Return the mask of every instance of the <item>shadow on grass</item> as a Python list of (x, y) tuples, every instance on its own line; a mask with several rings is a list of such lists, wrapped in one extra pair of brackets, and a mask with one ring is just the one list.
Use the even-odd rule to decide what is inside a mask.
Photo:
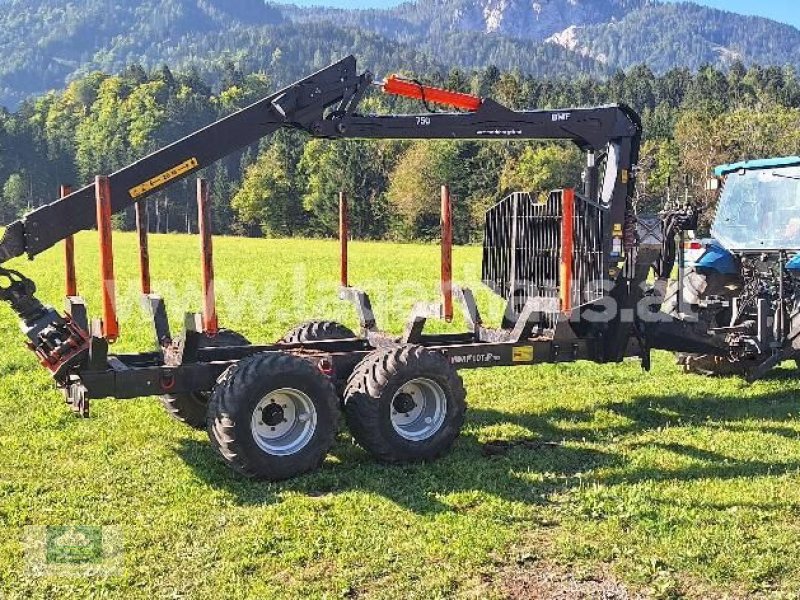
[[(217, 460), (208, 444), (191, 439), (184, 440), (179, 450), (180, 455), (195, 471), (198, 476), (209, 484), (235, 494), (238, 501), (244, 504), (268, 504), (274, 502), (277, 494), (293, 492), (315, 497), (359, 491), (377, 494), (417, 513), (433, 513), (461, 509), (441, 500), (444, 495), (462, 492), (481, 493), (527, 504), (542, 504), (558, 484), (580, 473), (603, 466), (611, 466), (617, 458), (611, 454), (591, 449), (559, 445), (543, 447), (534, 451), (527, 449), (512, 450), (501, 456), (486, 457), (474, 436), (463, 435), (449, 454), (432, 463), (405, 465), (382, 465), (374, 461), (371, 456), (353, 444), (347, 433), (340, 435), (325, 464), (316, 472), (287, 481), (274, 484), (244, 480)], [(554, 481), (540, 483), (525, 474), (536, 475), (546, 471)]]
[[(625, 453), (611, 449), (620, 438), (671, 427), (704, 426), (738, 431), (756, 431), (800, 440), (798, 430), (774, 423), (793, 422), (800, 409), (789, 391), (744, 398), (682, 395), (644, 396), (625, 402), (609, 402), (583, 412), (555, 407), (543, 413), (504, 413), (496, 410), (470, 409), (465, 429), (451, 453), (434, 463), (402, 466), (381, 465), (352, 443), (349, 434), (341, 434), (322, 470), (285, 482), (271, 484), (245, 480), (222, 465), (208, 444), (187, 438), (178, 451), (204, 482), (233, 494), (241, 504), (267, 504), (279, 501), (283, 494), (294, 493), (315, 496), (361, 491), (377, 494), (420, 514), (462, 510), (458, 502), (443, 497), (460, 492), (484, 494), (530, 505), (545, 503), (554, 491), (594, 482), (612, 485), (645, 481), (713, 479), (722, 480), (763, 475), (777, 475), (800, 470), (800, 461), (774, 463), (756, 460), (740, 460), (686, 444), (650, 442), (641, 444), (690, 458), (693, 464), (670, 471), (651, 467), (630, 470), (625, 454), (638, 445), (627, 445)], [(485, 456), (476, 434), (481, 427), (508, 422), (530, 431), (536, 441), (555, 443), (513, 447), (500, 456)], [(610, 426), (598, 426), (594, 416), (598, 410), (622, 417)], [(585, 444), (608, 445), (610, 449), (587, 448)]]

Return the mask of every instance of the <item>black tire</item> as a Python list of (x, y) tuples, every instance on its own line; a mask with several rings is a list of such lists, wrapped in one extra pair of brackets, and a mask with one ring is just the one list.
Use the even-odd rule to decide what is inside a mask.
[(331, 321), (310, 321), (299, 325), (287, 332), (279, 341), (282, 343), (299, 343), (320, 341), (342, 339), (349, 339), (358, 337), (354, 332), (347, 327), (337, 322)]
[[(238, 473), (247, 477), (275, 481), (290, 478), (315, 469), (320, 466), (334, 442), (339, 416), (338, 400), (330, 380), (309, 362), (299, 357), (284, 353), (270, 352), (253, 355), (240, 361), (225, 373), (215, 388), (208, 407), (207, 430), (212, 445), (227, 465)], [(305, 444), (294, 451), (282, 454), (274, 453), (260, 446), (265, 440), (257, 441), (252, 418), (261, 401), (277, 390), (289, 390), (305, 397), (313, 406), (316, 423)]]
[[(211, 396), (211, 392), (199, 392), (190, 394), (164, 395), (160, 397), (163, 406), (172, 418), (193, 428), (201, 430), (205, 429), (207, 408)], [(251, 344), (243, 335), (231, 330), (224, 329), (219, 331), (217, 335), (212, 337), (206, 336), (201, 340), (200, 347), (207, 348), (226, 346), (242, 346)]]
[[(747, 370), (742, 362), (734, 362), (725, 358), (712, 355), (704, 355), (688, 353), (675, 353), (677, 364), (683, 367), (684, 372), (712, 377), (741, 375)], [(684, 278), (683, 302), (698, 312), (699, 320), (696, 326), (702, 333), (706, 333), (717, 324), (718, 315), (703, 311), (699, 307), (701, 300), (705, 297), (708, 286), (705, 276), (698, 273), (692, 268), (686, 271)], [(676, 318), (682, 318), (678, 296), (680, 283), (676, 280), (669, 283), (661, 311)]]
[[(355, 441), (381, 462), (398, 463), (434, 460), (450, 449), (460, 432), (464, 419), (466, 408), (465, 400), (466, 394), (461, 377), (443, 354), (417, 346), (408, 345), (376, 350), (369, 354), (356, 368), (349, 379), (345, 392), (345, 417)], [(392, 421), (393, 410), (404, 386), (420, 380), (434, 382), (443, 393), (446, 400), (442, 423), (429, 437), (413, 441), (399, 433)]]
[[(684, 276), (684, 281), (683, 300), (684, 304), (696, 307), (705, 295), (708, 285), (705, 276), (698, 274), (694, 268), (688, 268)], [(675, 316), (679, 315), (680, 311), (678, 295), (679, 289), (679, 282), (675, 280), (669, 282), (662, 307), (662, 312)]]

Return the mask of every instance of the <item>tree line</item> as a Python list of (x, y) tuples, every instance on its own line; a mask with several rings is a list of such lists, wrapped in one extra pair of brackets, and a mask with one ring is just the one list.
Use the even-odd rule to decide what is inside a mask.
[[(203, 172), (211, 182), (215, 227), (219, 233), (278, 236), (332, 236), (337, 228), (336, 206), (339, 190), (349, 195), (353, 234), (359, 238), (428, 239), (435, 237), (438, 225), (438, 188), (449, 182), (455, 201), (456, 239), (462, 242), (478, 240), (485, 210), (510, 192), (578, 185), (582, 158), (575, 147), (542, 142), (412, 141), (330, 141), (314, 139), (288, 129), (228, 157)], [(415, 77), (434, 85), (493, 98), (512, 108), (557, 108), (625, 102), (642, 114), (645, 136), (639, 170), (637, 200), (641, 211), (657, 210), (671, 185), (676, 194), (686, 181), (693, 196), (703, 197), (705, 179), (713, 166), (727, 161), (800, 152), (800, 81), (792, 68), (745, 66), (738, 62), (725, 72), (708, 65), (695, 72), (675, 68), (659, 76), (643, 65), (601, 80), (585, 76), (565, 79), (536, 78), (491, 67), (483, 70), (417, 73)], [(195, 70), (175, 74), (166, 67), (148, 71), (137, 65), (116, 76), (92, 72), (64, 88), (25, 102), (16, 111), (0, 110), (0, 217), (5, 223), (53, 198), (60, 183), (85, 184), (96, 174), (110, 173), (177, 139), (270, 93), (275, 87), (269, 73), (246, 74), (228, 62), (213, 87)], [(185, 180), (149, 199), (152, 231), (196, 231), (192, 184)], [(380, 113), (425, 110), (413, 102), (372, 94), (362, 105), (365, 111)], [(132, 228), (134, 221), (131, 213), (118, 216), (117, 227)]]

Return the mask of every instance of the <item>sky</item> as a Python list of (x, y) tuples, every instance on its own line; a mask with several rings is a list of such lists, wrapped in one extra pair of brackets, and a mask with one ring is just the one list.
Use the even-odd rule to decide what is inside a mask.
[[(768, 17), (775, 20), (789, 23), (800, 28), (800, 12), (797, 5), (797, 0), (695, 0), (697, 3), (734, 12)], [(323, 5), (344, 8), (385, 8), (399, 4), (401, 0), (272, 0), (277, 2), (297, 4), (303, 6)]]

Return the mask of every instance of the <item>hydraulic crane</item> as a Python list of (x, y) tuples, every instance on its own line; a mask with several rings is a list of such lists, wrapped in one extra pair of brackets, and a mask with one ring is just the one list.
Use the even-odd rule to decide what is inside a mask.
[[(509, 301), (511, 317), (499, 331), (484, 328), (469, 290), (456, 290), (470, 321), (469, 333), (446, 336), (422, 335), (426, 314), (417, 314), (400, 340), (377, 332), (366, 295), (349, 290), (349, 298), (357, 298), (363, 334), (294, 339), (267, 346), (235, 344), (210, 348), (197, 341), (197, 332), (187, 331), (175, 349), (171, 339), (154, 353), (110, 357), (102, 334), (38, 301), (34, 283), (17, 271), (0, 266), (0, 293), (21, 319), (29, 345), (74, 403), (107, 396), (123, 398), (157, 394), (214, 395), (208, 409), (209, 436), (225, 460), (242, 473), (276, 479), (312, 468), (328, 450), (324, 443), (312, 451), (314, 432), (333, 427), (330, 414), (315, 399), (328, 389), (319, 381), (309, 388), (304, 382), (317, 376), (296, 364), (311, 357), (325, 377), (341, 385), (356, 378), (377, 353), (397, 352), (397, 359), (418, 375), (398, 384), (389, 402), (395, 446), (366, 426), (364, 389), (345, 392), (344, 403), (354, 434), (362, 444), (385, 461), (430, 458), (449, 446), (458, 428), (432, 429), (438, 418), (458, 420), (462, 399), (455, 369), (578, 360), (617, 361), (630, 354), (646, 356), (651, 345), (633, 319), (625, 321), (623, 311), (635, 308), (653, 256), (639, 251), (631, 203), (642, 127), (636, 112), (622, 105), (554, 110), (515, 111), (488, 99), (426, 86), (397, 76), (380, 83), (383, 92), (456, 108), (458, 112), (429, 112), (409, 115), (364, 115), (358, 107), (374, 82), (369, 72), (359, 74), (352, 55), (130, 165), (99, 182), (82, 188), (36, 210), (8, 226), (0, 243), (0, 264), (26, 254), (30, 259), (74, 234), (107, 223), (107, 214), (98, 219), (98, 197), (106, 198), (108, 213), (120, 212), (233, 152), (287, 127), (322, 139), (564, 140), (576, 144), (586, 155), (582, 189), (551, 193), (545, 203), (516, 195), (491, 210), (484, 253), (484, 280)], [(255, 362), (264, 370), (261, 380), (280, 379), (295, 369), (303, 377), (296, 387), (284, 382), (286, 402), (263, 405), (235, 386), (249, 386), (237, 375)], [(229, 448), (235, 432), (219, 433), (221, 415), (239, 411), (253, 426), (236, 434), (248, 450)], [(604, 300), (615, 299), (621, 310), (601, 324), (592, 318)], [(537, 270), (545, 251), (535, 245), (548, 237), (547, 269)], [(275, 446), (276, 435), (289, 435), (295, 446)], [(562, 289), (551, 299), (542, 290), (554, 285)], [(292, 414), (299, 419), (290, 431), (282, 429)], [(415, 410), (425, 426), (414, 434)]]

